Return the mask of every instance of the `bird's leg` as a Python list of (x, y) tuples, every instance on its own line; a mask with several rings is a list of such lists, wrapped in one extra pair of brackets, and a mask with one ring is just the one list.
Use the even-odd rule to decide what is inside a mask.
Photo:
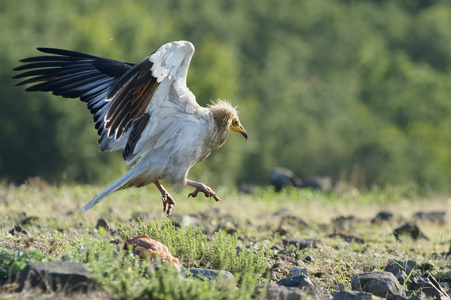
[(172, 197), (165, 189), (160, 183), (157, 179), (156, 181), (153, 182), (159, 190), (162, 195), (163, 207), (163, 212), (167, 212), (167, 215), (170, 215), (173, 207), (176, 204)]
[(189, 180), (188, 179), (187, 184), (196, 188), (193, 192), (188, 195), (188, 197), (196, 197), (198, 193), (199, 192), (203, 192), (206, 197), (212, 197), (217, 201), (221, 201), (221, 200), (211, 188), (202, 183)]

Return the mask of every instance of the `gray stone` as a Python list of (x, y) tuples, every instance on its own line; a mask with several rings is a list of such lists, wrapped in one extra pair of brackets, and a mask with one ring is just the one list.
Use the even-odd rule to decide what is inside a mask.
[(300, 181), (302, 181), (300, 188), (307, 188), (327, 193), (332, 191), (334, 186), (333, 187), (333, 182), (331, 177), (327, 176), (319, 176), (315, 177), (304, 178)]
[(271, 172), (270, 175), (270, 181), (271, 185), (273, 185), (276, 191), (277, 192), (281, 191), (285, 186), (299, 187), (302, 185), (302, 181), (294, 175), (294, 174), (291, 170), (284, 168), (277, 168)]
[(309, 277), (302, 275), (298, 276), (284, 278), (278, 281), (277, 284), (280, 285), (288, 287), (297, 287), (303, 289), (313, 289), (314, 285), (312, 281), (311, 281)]
[(393, 260), (389, 260), (388, 264), (387, 265), (384, 269), (384, 271), (389, 272), (395, 275), (396, 276), (400, 271), (404, 271), (406, 274), (410, 274), (414, 269), (418, 269), (420, 267), (417, 263), (416, 261), (411, 260), (405, 261)]
[(234, 275), (230, 272), (222, 270), (207, 269), (197, 268), (191, 268), (186, 270), (185, 271), (185, 276), (191, 276), (200, 279), (204, 281), (229, 281), (234, 279)]
[(292, 226), (298, 228), (304, 229), (309, 227), (308, 223), (301, 218), (293, 215), (287, 214), (285, 214), (281, 216), (280, 219), (279, 227)]
[(316, 239), (309, 239), (291, 238), (287, 238), (283, 240), (284, 245), (293, 245), (297, 246), (300, 250), (308, 248), (322, 248), (323, 244), (322, 240)]
[(370, 272), (368, 273), (362, 273), (353, 275), (351, 281), (351, 285), (353, 290), (368, 292), (376, 296), (385, 297), (390, 294), (405, 296), (405, 292), (402, 288), (395, 276), (389, 272)]
[(20, 234), (27, 235), (28, 235), (27, 231), (22, 228), (23, 227), (18, 226), (14, 226), (9, 232), (8, 230), (8, 233), (14, 236), (16, 236)]
[(347, 242), (352, 243), (352, 242), (360, 244), (364, 244), (364, 240), (362, 238), (356, 237), (352, 235), (348, 235), (340, 233), (334, 233), (330, 235), (327, 237), (334, 238), (341, 238)]
[(378, 213), (371, 221), (372, 224), (377, 224), (381, 225), (381, 224), (393, 222), (395, 218), (393, 213), (386, 211), (382, 211)]
[[(267, 287), (266, 295), (265, 299), (268, 300), (302, 300), (307, 299), (307, 293), (304, 291), (298, 288), (294, 287), (288, 287), (282, 286), (272, 283)], [(260, 285), (256, 290), (257, 294), (264, 288)]]
[(41, 219), (39, 217), (35, 216), (29, 216), (27, 217), (22, 220), (21, 220), (20, 224), (23, 225), (34, 225), (40, 222)]
[(405, 236), (410, 237), (415, 240), (420, 239), (424, 239), (428, 240), (428, 239), (416, 224), (409, 222), (407, 223), (406, 223), (402, 226), (398, 228), (396, 228), (393, 232), (394, 235), (398, 241), (400, 236)]
[(409, 277), (408, 276), (404, 271), (400, 270), (397, 274), (394, 274), (398, 281), (401, 285), (404, 285)]
[(297, 266), (290, 268), (290, 270), (289, 271), (291, 276), (297, 276), (304, 275), (308, 275), (308, 274), (313, 272), (313, 270), (309, 268), (305, 267), (298, 267)]
[(374, 299), (372, 294), (364, 292), (356, 291), (339, 291), (337, 292), (332, 292), (331, 295), (333, 300), (370, 300)]
[(450, 300), (450, 298), (437, 281), (434, 277), (427, 273), (426, 273), (420, 277), (416, 277), (412, 278), (412, 282), (407, 285), (410, 290), (419, 290), (423, 292), (423, 293), (436, 299), (445, 300)]
[(91, 290), (95, 289), (95, 284), (90, 276), (91, 273), (85, 264), (81, 263), (63, 262), (46, 262), (42, 263), (35, 263), (27, 265), (24, 270), (22, 270), (19, 276), (19, 286), (18, 291), (26, 291), (35, 288), (39, 288), (45, 291), (83, 292), (87, 292)]
[(273, 265), (270, 270), (271, 274), (271, 280), (276, 281), (280, 280), (283, 278), (287, 277), (287, 275), (289, 272), (288, 270), (292, 267), (292, 263), (291, 263), (288, 261), (281, 260)]
[(107, 231), (110, 231), (110, 228), (107, 223), (105, 219), (101, 218), (99, 219), (98, 220), (96, 225), (96, 229), (102, 228)]
[(410, 300), (410, 298), (404, 297), (405, 296), (393, 295), (388, 295), (386, 299), (387, 300)]
[(442, 225), (446, 223), (447, 217), (447, 212), (445, 211), (434, 211), (430, 212), (418, 212), (413, 215), (414, 218), (419, 220), (426, 221), (439, 224)]
[(332, 221), (334, 228), (334, 232), (337, 233), (344, 233), (355, 232), (356, 224), (357, 224), (357, 220), (354, 216), (350, 216), (344, 217), (346, 216), (341, 216), (332, 220)]

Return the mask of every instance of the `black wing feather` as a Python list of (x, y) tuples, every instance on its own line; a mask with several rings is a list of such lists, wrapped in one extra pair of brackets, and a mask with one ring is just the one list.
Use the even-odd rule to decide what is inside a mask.
[(104, 127), (104, 116), (106, 113), (105, 105), (107, 105), (106, 96), (109, 91), (123, 75), (133, 68), (134, 64), (122, 61), (104, 58), (74, 51), (51, 48), (38, 48), (38, 50), (51, 55), (26, 58), (21, 60), (25, 64), (14, 69), (16, 71), (24, 71), (13, 77), (15, 79), (29, 78), (18, 83), (17, 86), (28, 84), (34, 84), (27, 88), (26, 91), (42, 91), (49, 92), (67, 98), (77, 98), (86, 103), (88, 108), (92, 114), (99, 134), (102, 137), (105, 132)]

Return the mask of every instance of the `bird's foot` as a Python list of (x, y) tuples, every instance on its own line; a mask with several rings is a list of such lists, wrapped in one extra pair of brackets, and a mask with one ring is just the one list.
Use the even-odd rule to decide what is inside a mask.
[(221, 200), (211, 188), (202, 183), (192, 181), (188, 181), (187, 184), (196, 188), (193, 192), (188, 195), (188, 197), (196, 197), (199, 192), (203, 192), (206, 198), (207, 197), (212, 197), (217, 201), (221, 201)]
[(162, 196), (163, 208), (163, 212), (166, 212), (168, 216), (171, 214), (173, 207), (176, 203), (172, 197), (159, 182), (158, 180), (154, 182), (154, 183), (159, 190)]
[(172, 211), (174, 205), (176, 205), (176, 203), (173, 199), (171, 195), (169, 193), (165, 193), (167, 194), (162, 195), (163, 207), (163, 212), (166, 212), (168, 216), (169, 215), (170, 215)]

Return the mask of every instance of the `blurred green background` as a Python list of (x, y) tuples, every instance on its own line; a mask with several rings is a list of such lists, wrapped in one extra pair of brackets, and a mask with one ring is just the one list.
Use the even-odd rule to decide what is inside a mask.
[(191, 171), (191, 179), (207, 180), (210, 185), (247, 183), (252, 184), (267, 184), (270, 171), (277, 166), (288, 167), (300, 177), (324, 175), (362, 187), (377, 185), (414, 183), (422, 187), (447, 190), (451, 181), (451, 1), (405, 0), (360, 1), (356, 0), (279, 0), (225, 0), (215, 1), (181, 0), (124, 1), (0, 0), (0, 104), (0, 181), (20, 183), (30, 177), (38, 176), (50, 182), (104, 183), (113, 181), (127, 169), (122, 163), (120, 153), (99, 153), (96, 142), (97, 138), (90, 112), (78, 100), (60, 98), (47, 93), (27, 93), (11, 79), (19, 59), (37, 55), (36, 47), (55, 47), (133, 62), (139, 61), (164, 43), (181, 39), (191, 41), (197, 48), (189, 71), (188, 85), (202, 106), (217, 98), (228, 99), (240, 109), (240, 117), (250, 136), (246, 143), (239, 134), (230, 134), (227, 144)]

